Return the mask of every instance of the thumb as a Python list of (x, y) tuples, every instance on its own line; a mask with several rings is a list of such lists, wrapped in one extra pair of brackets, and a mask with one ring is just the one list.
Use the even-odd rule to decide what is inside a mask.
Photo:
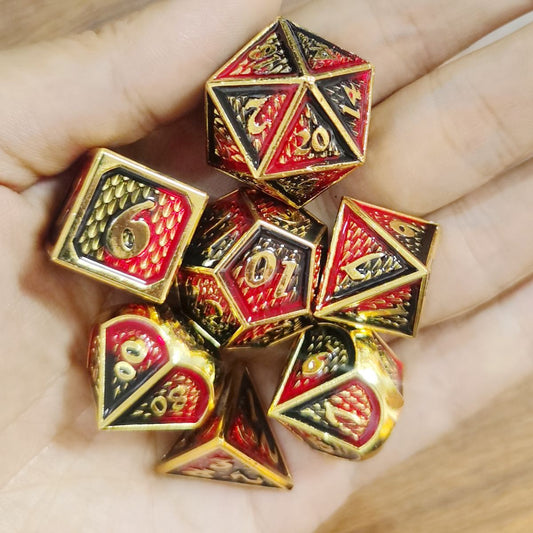
[(89, 147), (125, 144), (137, 140), (160, 124), (174, 119), (189, 109), (198, 96), (206, 78), (239, 47), (276, 16), (281, 1), (235, 0), (221, 2), (217, 0), (173, 0), (156, 4), (127, 18), (111, 24), (99, 31), (6, 51), (0, 53), (0, 124), (0, 183), (19, 191), (29, 187), (41, 176), (50, 176), (61, 172)]

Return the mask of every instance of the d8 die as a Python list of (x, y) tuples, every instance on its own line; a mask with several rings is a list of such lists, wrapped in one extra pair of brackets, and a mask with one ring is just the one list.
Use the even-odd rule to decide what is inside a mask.
[(309, 324), (311, 317), (311, 306), (318, 280), (327, 236), (327, 228), (305, 211), (299, 211), (254, 189), (240, 189), (218, 200), (207, 208), (184, 259), (177, 281), (183, 311), (202, 328), (204, 333), (219, 345), (236, 347), (243, 346), (264, 346), (293, 334)]
[(324, 323), (307, 330), (301, 335), (295, 344), (286, 369), (269, 411), (269, 415), (279, 421), (315, 449), (334, 455), (350, 459), (364, 459), (373, 454), (388, 437), (394, 426), (403, 403), (402, 392), (402, 364), (383, 341), (371, 333)]
[(209, 163), (234, 177), (253, 184), (268, 193), (298, 207), (311, 200), (364, 161), (371, 102), (373, 67), (362, 59), (307, 31), (284, 19), (278, 19), (245, 46), (207, 81), (206, 90)]
[(89, 350), (88, 363), (97, 405), (97, 421), (99, 429), (189, 429), (199, 426), (213, 408), (216, 382), (218, 378), (218, 367), (215, 348), (208, 345), (185, 319), (178, 320), (167, 309), (146, 305), (129, 305), (119, 310), (114, 317), (94, 327)]
[(57, 224), (55, 239), (50, 249), (50, 255), (53, 261), (99, 280), (129, 291), (149, 300), (162, 303), (171, 286), (183, 252), (191, 237), (207, 201), (207, 194), (105, 149), (100, 149), (93, 152), (76, 185)]
[(202, 427), (192, 432), (183, 432), (157, 468), (159, 472), (191, 477), (231, 482), (249, 485), (291, 489), (292, 485), (291, 478), (281, 452), (272, 432), (262, 406), (247, 371), (242, 366), (237, 366), (228, 374), (213, 413)]
[(327, 320), (409, 336), (415, 335), (419, 319), (435, 242), (439, 226), (431, 222), (385, 209), (348, 198), (343, 198), (333, 232), (331, 245), (316, 306), (315, 315)]

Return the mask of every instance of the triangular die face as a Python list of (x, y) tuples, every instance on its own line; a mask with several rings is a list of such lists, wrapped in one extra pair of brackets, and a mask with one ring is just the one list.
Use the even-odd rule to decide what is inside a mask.
[(254, 86), (214, 86), (213, 90), (220, 104), (231, 123), (255, 168), (258, 168), (291, 102), (298, 87), (297, 85), (280, 85)]
[(282, 414), (287, 417), (291, 418), (318, 430), (329, 434), (356, 447), (361, 447), (370, 440), (378, 428), (381, 415), (381, 410), (379, 401), (372, 389), (357, 379), (353, 379), (345, 382), (335, 390), (326, 392), (289, 409)]
[(225, 433), (225, 439), (227, 443), (254, 461), (260, 464), (268, 470), (284, 477), (290, 476), (261, 404), (247, 371), (244, 371), (238, 391), (237, 399), (232, 417), (227, 422)]
[(289, 21), (286, 21), (293, 34), (308, 69), (313, 73), (318, 73), (331, 70), (358, 66), (366, 63), (366, 61), (359, 57), (308, 31), (301, 28)]
[(159, 327), (145, 319), (131, 315), (127, 315), (113, 320), (102, 328), (105, 336), (105, 351), (103, 389), (103, 411), (102, 415), (104, 420), (123, 404), (133, 393), (141, 387), (169, 361), (169, 351)]
[(186, 368), (175, 368), (157, 383), (137, 402), (125, 413), (110, 425), (114, 427), (120, 426), (155, 425), (177, 424), (186, 428), (198, 425), (206, 414), (212, 400), (212, 396), (208, 384), (198, 373)]
[(347, 131), (362, 156), (365, 151), (365, 143), (371, 102), (370, 85), (373, 72), (369, 69), (343, 76), (321, 80), (317, 80), (317, 86)]
[(436, 235), (437, 229), (437, 225), (428, 221), (417, 219), (392, 211), (379, 207), (366, 204), (362, 202), (356, 202), (360, 208), (396, 239), (423, 264), (427, 264), (433, 241)]
[(357, 158), (348, 146), (338, 130), (311, 92), (307, 91), (304, 95), (287, 126), (278, 146), (269, 163), (265, 174), (270, 175), (312, 167), (318, 170), (323, 166), (353, 162), (357, 161)]
[(415, 272), (416, 268), (406, 261), (404, 257), (370, 227), (364, 219), (346, 204), (342, 204), (334, 229), (334, 234), (337, 238), (336, 248), (332, 250), (333, 260), (328, 261), (324, 281), (325, 286), (324, 295), (319, 303), (319, 308), (356, 295), (390, 281), (398, 279), (408, 274)]
[(244, 157), (217, 109), (209, 96), (207, 96), (208, 152), (209, 163), (230, 173), (239, 173), (249, 174), (250, 170)]
[(291, 53), (278, 21), (273, 28), (262, 37), (252, 43), (247, 45), (240, 54), (223, 69), (215, 78), (216, 80), (223, 79), (241, 79), (274, 78), (294, 76), (300, 74)]
[(354, 325), (380, 329), (412, 336), (414, 332), (420, 299), (421, 280), (404, 286), (363, 301), (356, 305), (346, 307), (332, 315)]
[(352, 169), (333, 170), (322, 172), (308, 173), (273, 179), (266, 182), (270, 188), (272, 187), (279, 192), (297, 206), (303, 205), (319, 195), (325, 190), (338, 181)]
[(331, 324), (312, 327), (302, 334), (297, 344), (297, 355), (292, 364), (286, 371), (288, 375), (276, 405), (282, 406), (282, 404), (334, 379), (353, 369), (355, 361), (355, 354), (354, 345), (348, 332), (343, 328)]
[(204, 455), (180, 465), (169, 471), (170, 474), (229, 482), (260, 486), (277, 487), (278, 485), (266, 477), (262, 476), (258, 471), (251, 466), (245, 463), (229, 452), (221, 446), (216, 449), (208, 452)]

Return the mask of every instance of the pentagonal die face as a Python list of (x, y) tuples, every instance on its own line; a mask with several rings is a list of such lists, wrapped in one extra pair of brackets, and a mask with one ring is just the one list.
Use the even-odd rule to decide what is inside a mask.
[(202, 329), (220, 345), (233, 346), (267, 345), (296, 332), (308, 325), (311, 317), (311, 305), (318, 279), (327, 229), (309, 214), (295, 209), (258, 191), (247, 189), (241, 189), (216, 202), (208, 208), (199, 226), (198, 238), (194, 237), (178, 277), (178, 286), (183, 309)]
[(325, 268), (315, 310), (316, 316), (351, 326), (381, 330), (402, 335), (412, 336), (416, 333), (438, 228), (434, 223), (347, 198), (341, 204), (333, 232), (332, 242)]
[(286, 20), (279, 19), (250, 42), (209, 79), (206, 86), (206, 109), (208, 132), (208, 161), (214, 166), (246, 182), (252, 182), (262, 190), (295, 206), (300, 206), (312, 199), (364, 161), (370, 108), (373, 70), (371, 64)]
[(57, 236), (49, 254), (55, 262), (141, 296), (152, 301), (161, 302), (165, 299), (184, 250), (190, 239), (207, 201), (207, 194), (151, 170), (110, 151), (101, 149), (95, 152), (82, 174), (57, 225)]
[(94, 328), (90, 347), (88, 364), (97, 402), (97, 419), (100, 428), (130, 429), (186, 429), (198, 426), (214, 406), (215, 360), (205, 348), (196, 342), (196, 335), (186, 332), (186, 323), (164, 318), (154, 307), (137, 305), (124, 308), (117, 315)]
[(309, 329), (298, 339), (281, 383), (268, 413), (318, 450), (349, 459), (360, 459), (368, 457), (388, 438), (403, 403), (401, 392), (401, 364), (383, 342), (371, 333), (357, 333), (332, 324), (322, 324)]

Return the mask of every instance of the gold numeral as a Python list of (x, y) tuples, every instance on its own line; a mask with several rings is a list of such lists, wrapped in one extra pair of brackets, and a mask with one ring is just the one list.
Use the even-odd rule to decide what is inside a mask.
[(166, 412), (168, 405), (167, 400), (165, 396), (159, 395), (153, 399), (150, 405), (151, 410), (155, 415), (159, 417), (163, 416)]
[(245, 106), (244, 105), (244, 110), (254, 109), (252, 113), (249, 117), (247, 121), (247, 128), (249, 133), (253, 135), (258, 135), (264, 131), (267, 126), (267, 123), (257, 124), (256, 120), (257, 116), (260, 111), (262, 107), (268, 99), (266, 96), (262, 98), (255, 98), (248, 100)]
[(327, 129), (322, 126), (319, 126), (314, 130), (312, 134), (307, 130), (303, 130), (295, 133), (302, 138), (302, 144), (294, 150), (295, 155), (306, 156), (313, 148), (313, 152), (320, 153), (327, 149), (330, 143), (330, 135)]
[(342, 105), (340, 108), (342, 112), (351, 116), (356, 119), (360, 119), (360, 111), (354, 108), (356, 104), (361, 98), (361, 94), (358, 88), (355, 85), (352, 84), (343, 86), (345, 92), (348, 97), (350, 102), (353, 107), (350, 107), (346, 105)]
[(145, 358), (148, 353), (148, 349), (145, 343), (142, 339), (131, 339), (122, 343), (120, 350), (121, 355), (123, 359), (129, 363), (134, 364), (138, 364), (142, 362)]
[[(255, 288), (265, 284), (271, 281), (277, 271), (278, 263), (276, 256), (271, 250), (261, 250), (256, 252), (247, 260), (245, 270), (245, 280), (248, 285)], [(275, 298), (283, 297), (287, 295), (287, 289), (290, 284), (298, 264), (295, 260), (285, 260), (280, 263), (283, 271), (277, 284), (274, 294)]]
[(105, 237), (105, 246), (114, 257), (121, 259), (127, 259), (139, 255), (147, 246), (150, 240), (150, 232), (148, 224), (142, 220), (132, 220), (137, 214), (144, 210), (152, 209), (155, 204), (153, 200), (147, 200), (141, 203), (136, 204), (125, 210), (112, 219), (106, 232)]
[(287, 289), (292, 279), (294, 272), (298, 265), (295, 261), (282, 261), (283, 271), (274, 293), (274, 297), (277, 298), (287, 296)]
[(358, 267), (372, 260), (380, 258), (385, 256), (385, 254), (380, 252), (376, 252), (363, 256), (358, 259), (347, 265), (342, 267), (342, 268), (350, 278), (354, 281), (360, 281), (365, 279), (365, 274), (358, 271)]
[(125, 361), (120, 361), (115, 364), (114, 368), (114, 372), (119, 381), (128, 382), (135, 378), (136, 374), (136, 371), (131, 364)]
[(410, 238), (414, 237), (420, 230), (419, 228), (412, 224), (407, 223), (402, 221), (398, 219), (394, 219), (389, 224), (392, 229), (401, 235)]

